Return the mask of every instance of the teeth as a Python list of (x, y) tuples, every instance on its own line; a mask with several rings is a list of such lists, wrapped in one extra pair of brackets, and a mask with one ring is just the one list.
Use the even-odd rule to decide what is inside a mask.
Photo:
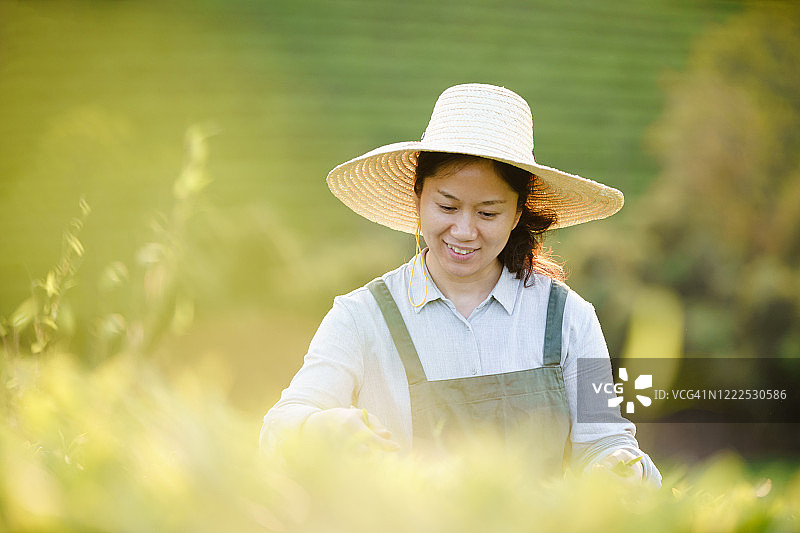
[(471, 249), (464, 249), (460, 248), (447, 244), (448, 248), (449, 248), (455, 252), (460, 255), (466, 255), (475, 250)]

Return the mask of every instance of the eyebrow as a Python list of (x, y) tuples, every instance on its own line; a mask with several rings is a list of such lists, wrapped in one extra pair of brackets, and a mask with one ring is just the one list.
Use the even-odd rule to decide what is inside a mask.
[[(438, 193), (448, 199), (456, 201), (460, 201), (460, 199), (453, 195), (447, 192), (440, 189), (436, 189)], [(477, 205), (493, 205), (506, 203), (506, 200), (489, 200), (477, 203)]]

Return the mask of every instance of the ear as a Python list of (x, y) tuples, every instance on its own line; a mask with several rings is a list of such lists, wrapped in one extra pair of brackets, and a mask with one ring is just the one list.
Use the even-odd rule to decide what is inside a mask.
[(522, 209), (518, 209), (516, 213), (516, 214), (513, 226), (512, 225), (512, 230), (516, 228), (518, 224), (521, 217), (522, 211)]

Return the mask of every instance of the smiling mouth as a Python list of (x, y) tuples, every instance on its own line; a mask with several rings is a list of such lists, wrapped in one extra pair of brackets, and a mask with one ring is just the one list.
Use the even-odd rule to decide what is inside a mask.
[(447, 243), (445, 243), (448, 248), (454, 252), (459, 255), (468, 255), (471, 253), (475, 252), (477, 249), (460, 248)]

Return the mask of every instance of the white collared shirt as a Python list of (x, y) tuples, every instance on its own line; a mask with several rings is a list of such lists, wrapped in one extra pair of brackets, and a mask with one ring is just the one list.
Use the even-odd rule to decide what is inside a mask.
[[(496, 285), (487, 298), (466, 318), (457, 311), (453, 303), (443, 296), (423, 268), (423, 261), (417, 260), (412, 282), (412, 260), (382, 277), (396, 303), (415, 346), (426, 375), (429, 381), (518, 371), (542, 366), (545, 324), (551, 279), (534, 273), (529, 287), (504, 268)], [(333, 307), (324, 318), (312, 340), (302, 366), (276, 404), (265, 416), (261, 434), (262, 446), (273, 446), (284, 432), (296, 431), (309, 415), (321, 409), (356, 406), (365, 409), (380, 419), (403, 449), (410, 450), (412, 437), (411, 405), (405, 371), (377, 303), (366, 286), (334, 299)], [(610, 358), (594, 307), (570, 289), (566, 299), (562, 328), (562, 367), (572, 423), (573, 463), (585, 467), (600, 460), (617, 449), (624, 448), (640, 454), (633, 424), (627, 421), (616, 423), (577, 423), (576, 361), (580, 357)], [(660, 473), (645, 453), (643, 463), (646, 478), (655, 483), (660, 483)], [(419, 307), (412, 306), (408, 298), (409, 280), (415, 304), (423, 299), (427, 282), (427, 296)]]

